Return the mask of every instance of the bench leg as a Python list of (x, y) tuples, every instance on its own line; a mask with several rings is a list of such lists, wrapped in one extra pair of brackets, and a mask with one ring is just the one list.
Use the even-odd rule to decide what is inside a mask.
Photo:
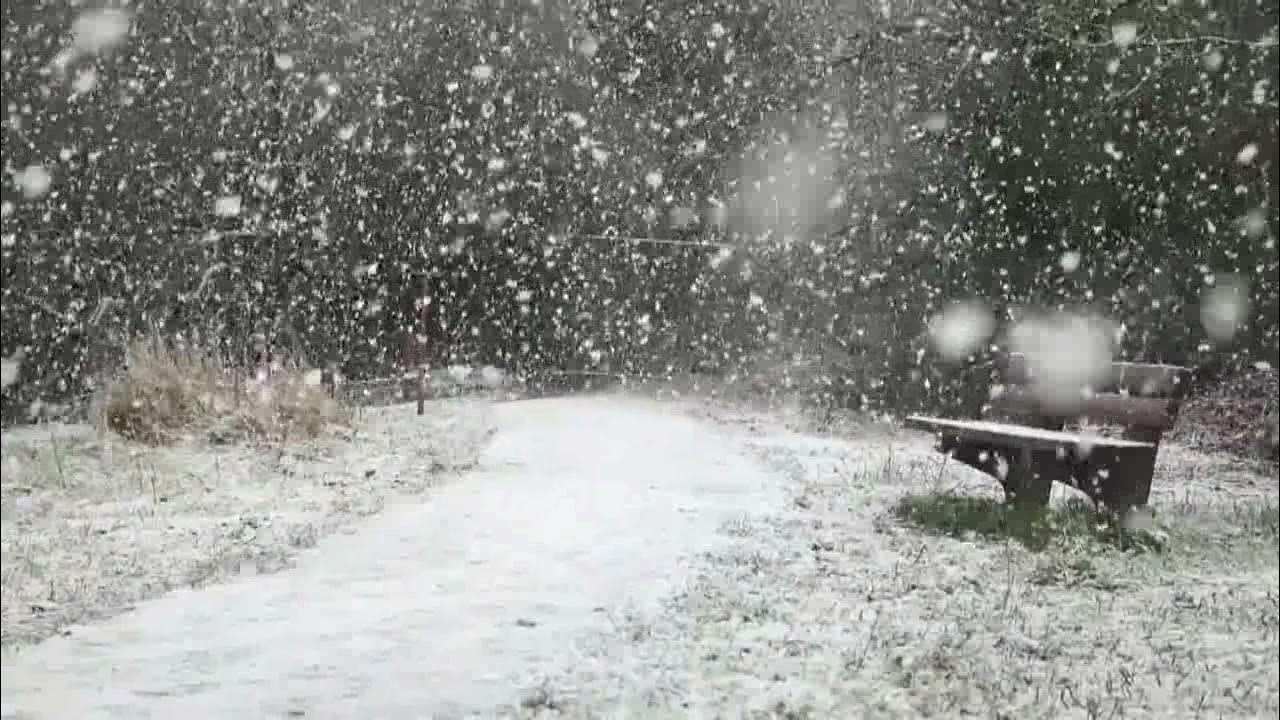
[(1118, 454), (1107, 481), (1101, 484), (1100, 500), (1110, 509), (1119, 514), (1124, 514), (1136, 507), (1141, 507), (1148, 504), (1156, 457), (1156, 449), (1123, 452)]
[(943, 436), (939, 450), (948, 454), (956, 460), (981, 472), (996, 476), (998, 464), (997, 460), (998, 454), (996, 448), (982, 445), (961, 443), (959, 439), (953, 436)]
[(1050, 456), (1046, 457), (1043, 453), (1035, 453), (1028, 449), (1019, 449), (1010, 454), (1007, 475), (1002, 481), (1005, 491), (1007, 501), (1020, 507), (1029, 508), (1043, 508), (1048, 506), (1056, 469), (1056, 457)]
[[(1012, 450), (984, 445), (963, 443), (954, 437), (943, 437), (940, 449), (960, 462), (995, 478), (1004, 488), (1006, 501), (1031, 507), (1047, 507), (1054, 480), (1069, 482), (1070, 474), (1067, 464), (1053, 452), (1034, 452), (1023, 449)], [(1001, 472), (1000, 459), (1004, 459), (1007, 465), (1005, 472)]]
[(1095, 452), (1084, 462), (1079, 465), (1072, 484), (1115, 513), (1123, 515), (1133, 508), (1142, 507), (1148, 504), (1157, 451), (1153, 449), (1127, 449), (1108, 452)]

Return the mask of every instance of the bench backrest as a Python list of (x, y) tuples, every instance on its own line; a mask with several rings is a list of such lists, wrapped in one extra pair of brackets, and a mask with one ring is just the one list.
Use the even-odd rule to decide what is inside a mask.
[(1038, 385), (1032, 365), (1023, 354), (1011, 354), (1003, 357), (998, 377), (1002, 386), (992, 397), (992, 408), (1002, 413), (1029, 418), (1030, 423), (1040, 427), (1061, 428), (1067, 421), (1084, 418), (1097, 423), (1123, 425), (1131, 430), (1127, 435), (1155, 439), (1175, 423), (1181, 402), (1190, 386), (1192, 371), (1188, 368), (1170, 365), (1112, 362), (1109, 373), (1103, 373), (1077, 388), (1054, 387), (1050, 393)]

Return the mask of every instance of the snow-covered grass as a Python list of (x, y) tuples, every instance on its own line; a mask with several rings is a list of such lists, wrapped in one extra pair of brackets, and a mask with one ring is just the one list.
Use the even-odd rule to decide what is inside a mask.
[[(925, 492), (905, 495), (893, 506), (893, 514), (901, 521), (956, 538), (983, 537), (993, 539), (1014, 539), (1034, 550), (1042, 550), (1054, 545), (1096, 546), (1100, 549), (1114, 547), (1123, 550), (1159, 550), (1172, 541), (1188, 545), (1200, 542), (1212, 543), (1223, 529), (1195, 521), (1205, 514), (1201, 505), (1190, 501), (1173, 503), (1164, 509), (1159, 524), (1149, 512), (1138, 511), (1123, 520), (1099, 509), (1083, 496), (1067, 498), (1056, 506), (1044, 510), (1012, 506), (996, 498), (944, 492)], [(1238, 502), (1214, 508), (1209, 517), (1223, 522), (1233, 530), (1275, 541), (1280, 532), (1280, 508), (1272, 498), (1248, 502)]]
[(1113, 544), (1124, 547), (1146, 544), (1158, 544), (1158, 538), (1150, 536), (1142, 530), (1130, 531), (1098, 511), (1085, 500), (1073, 498), (1060, 506), (1044, 510), (1014, 506), (992, 497), (950, 494), (945, 491), (904, 495), (893, 507), (893, 514), (898, 519), (922, 528), (959, 538), (979, 537), (1001, 539), (1014, 539), (1033, 549), (1043, 549), (1054, 543), (1088, 543)]
[(997, 513), (997, 483), (932, 451), (930, 439), (863, 423), (857, 436), (834, 437), (788, 432), (779, 416), (728, 416), (760, 460), (790, 477), (791, 502), (770, 516), (744, 517), (724, 528), (733, 541), (727, 550), (706, 556), (688, 586), (659, 611), (619, 618), (613, 631), (596, 638), (573, 667), (548, 672), (508, 714), (523, 717), (652, 717), (903, 718), (926, 717), (1064, 718), (1275, 717), (1280, 689), (1280, 542), (1277, 538), (1277, 482), (1246, 466), (1172, 446), (1162, 449), (1153, 495), (1155, 512), (1144, 532), (1161, 542), (1124, 542), (1062, 488), (1055, 489), (1051, 532), (1019, 538), (1021, 526), (980, 516), (985, 509)]
[(268, 443), (211, 444), (204, 436), (186, 436), (160, 446), (134, 442), (87, 425), (49, 424), (5, 430), (0, 446), (2, 460), (3, 645), (34, 642), (63, 630), (70, 624), (116, 614), (136, 602), (179, 587), (200, 586), (235, 574), (269, 572), (288, 566), (295, 552), (364, 516), (376, 513), (396, 495), (420, 492), (472, 465), (489, 433), (487, 413), (482, 404), (461, 400), (429, 403), (426, 416), (416, 416), (412, 404), (364, 410), (361, 421), (341, 432)]
[[(755, 411), (700, 400), (683, 403), (709, 421), (700, 425), (665, 413), (676, 404), (599, 399), (512, 403), (494, 414), (506, 423), (476, 477), (375, 522), (394, 521), (328, 544), (294, 575), (233, 583), (146, 607), (117, 621), (33, 649), (16, 682), (30, 695), (74, 675), (85, 700), (110, 676), (122, 689), (202, 686), (208, 696), (172, 695), (172, 702), (251, 703), (264, 676), (292, 678), (312, 693), (283, 699), (321, 715), (355, 676), (369, 680), (359, 703), (389, 707), (433, 694), (428, 677), (485, 675), (482, 697), (534, 667), (521, 693), (487, 717), (956, 717), (1063, 718), (1273, 717), (1280, 708), (1280, 550), (1277, 481), (1249, 465), (1167, 444), (1161, 448), (1153, 494), (1154, 512), (1136, 534), (1109, 528), (1061, 487), (1040, 527), (1000, 513), (997, 483), (932, 451), (932, 439), (872, 421), (825, 418), (823, 434), (799, 408), (775, 405)], [(297, 548), (378, 508), (395, 492), (419, 490), (471, 456), (446, 454), (481, 444), (489, 419), (473, 402), (438, 405), (423, 419), (409, 406), (371, 409), (354, 438), (278, 446), (272, 455), (238, 446), (105, 447), (88, 428), (33, 427), (3, 438), (6, 461), (25, 452), (28, 481), (6, 464), (4, 503), (5, 643), (39, 637), (173, 586), (275, 568)], [(673, 531), (714, 508), (706, 533), (724, 521), (717, 543)], [(112, 652), (142, 658), (124, 675), (100, 668)], [(211, 648), (236, 661), (215, 676), (203, 676)], [(298, 652), (321, 664), (294, 677)], [(322, 629), (361, 627), (356, 638)], [(190, 640), (212, 623), (217, 637)], [(414, 692), (396, 690), (412, 675)]]

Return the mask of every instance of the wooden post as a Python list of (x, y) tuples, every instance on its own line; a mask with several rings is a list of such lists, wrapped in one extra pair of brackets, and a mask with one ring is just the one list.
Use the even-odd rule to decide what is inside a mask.
[(419, 417), (425, 414), (427, 367), (425, 364), (419, 364), (418, 375), (418, 380), (416, 394), (416, 412)]
[(336, 393), (333, 369), (321, 369), (320, 379), (321, 384), (326, 394), (331, 398), (335, 398)]

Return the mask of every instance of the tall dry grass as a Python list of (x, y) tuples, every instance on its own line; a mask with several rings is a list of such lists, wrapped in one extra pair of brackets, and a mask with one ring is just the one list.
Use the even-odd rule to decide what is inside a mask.
[(352, 414), (322, 386), (320, 371), (289, 359), (252, 371), (229, 367), (204, 348), (174, 344), (155, 336), (133, 342), (127, 350), (123, 367), (103, 384), (93, 399), (92, 416), (99, 426), (126, 438), (149, 444), (163, 444), (204, 432), (220, 440), (281, 440), (317, 437), (331, 427), (348, 425)]

